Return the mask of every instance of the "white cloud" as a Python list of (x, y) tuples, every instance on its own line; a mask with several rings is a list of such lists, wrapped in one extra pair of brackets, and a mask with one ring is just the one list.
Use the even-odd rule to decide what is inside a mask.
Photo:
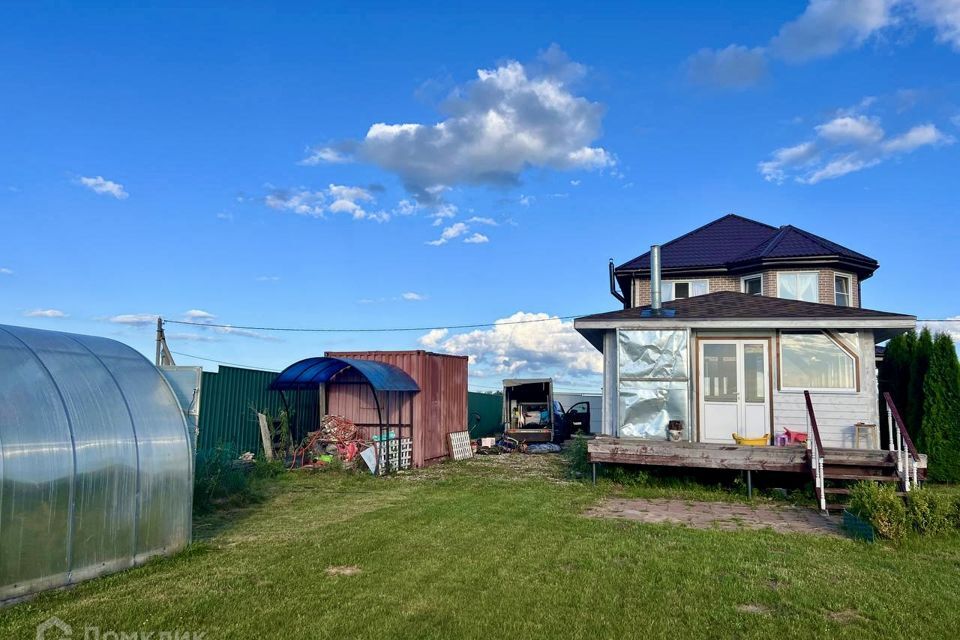
[(216, 214), (216, 218), (220, 220), (233, 221), (234, 217), (232, 213), (224, 212), (220, 212)]
[(811, 139), (795, 145), (774, 150), (770, 159), (758, 163), (758, 170), (765, 180), (779, 184), (789, 178), (803, 184), (815, 184), (824, 180), (833, 179), (878, 165), (885, 161), (924, 147), (952, 144), (955, 140), (930, 123), (918, 125), (899, 135), (888, 137), (880, 124), (879, 118), (858, 114), (857, 110), (874, 104), (871, 99), (863, 101), (856, 108), (840, 110), (835, 117), (814, 128), (815, 136)]
[(442, 329), (433, 329), (419, 339), (419, 343), (423, 346), (432, 349), (438, 347), (443, 339), (448, 335), (449, 331), (446, 329), (440, 328)]
[(180, 340), (184, 341), (205, 342), (216, 342), (220, 341), (220, 338), (214, 335), (206, 334), (188, 333), (172, 332), (174, 333), (166, 332), (165, 337), (170, 341), (175, 341)]
[(309, 166), (314, 166), (322, 164), (336, 164), (350, 162), (352, 158), (347, 154), (342, 152), (332, 147), (327, 146), (308, 149), (308, 155), (298, 164)]
[(113, 181), (104, 179), (101, 175), (94, 177), (82, 177), (78, 178), (77, 182), (98, 194), (103, 195), (110, 195), (117, 199), (126, 199), (129, 195), (121, 184)]
[(947, 317), (946, 322), (925, 322), (920, 325), (925, 326), (932, 332), (939, 332), (948, 334), (960, 348), (960, 316)]
[(867, 144), (874, 143), (882, 139), (885, 135), (883, 130), (880, 126), (877, 118), (872, 118), (861, 115), (856, 116), (841, 116), (815, 127), (818, 135), (829, 142), (839, 144), (849, 143), (854, 144)]
[(933, 26), (936, 32), (936, 38), (938, 42), (951, 45), (953, 49), (960, 51), (960, 0), (913, 0), (913, 5), (916, 17), (922, 22)]
[(725, 88), (742, 88), (758, 84), (767, 74), (767, 64), (763, 48), (750, 48), (740, 45), (732, 44), (723, 49), (713, 49), (705, 48), (690, 56), (686, 63), (686, 71), (690, 80), (697, 84)]
[(206, 311), (198, 309), (192, 309), (184, 312), (184, 320), (195, 322), (209, 322), (216, 319), (215, 315)]
[(0, 275), (13, 275), (14, 273), (15, 272), (11, 269), (4, 267), (0, 269)]
[(69, 315), (59, 309), (36, 309), (34, 310), (28, 311), (23, 314), (25, 317), (44, 318), (64, 318)]
[(791, 62), (799, 62), (832, 55), (843, 49), (859, 47), (871, 36), (896, 22), (891, 10), (898, 0), (811, 0), (803, 14), (793, 21), (783, 25), (778, 35), (771, 40), (770, 47), (774, 54)]
[(721, 49), (703, 49), (688, 58), (686, 66), (689, 77), (697, 83), (731, 87), (744, 87), (754, 84), (764, 76), (768, 58), (775, 58), (797, 63), (831, 56), (845, 50), (857, 49), (872, 39), (877, 39), (898, 28), (931, 27), (936, 34), (936, 40), (960, 52), (960, 0), (810, 0), (802, 14), (795, 19), (782, 25), (778, 32), (765, 46), (750, 48), (736, 43)]
[(143, 326), (155, 324), (159, 314), (152, 314), (140, 313), (138, 314), (122, 314), (113, 316), (107, 319), (110, 323), (137, 326)]
[(317, 191), (304, 188), (292, 189), (273, 189), (264, 199), (265, 205), (278, 210), (291, 211), (298, 214), (320, 218), (324, 218), (327, 213), (336, 214), (347, 213), (355, 220), (370, 220), (384, 223), (390, 219), (390, 213), (383, 211), (369, 212), (363, 203), (371, 203), (375, 201), (373, 193), (368, 189), (362, 187), (331, 184), (325, 190)]
[(218, 333), (233, 336), (249, 338), (266, 341), (276, 342), (281, 339), (272, 335), (258, 332), (251, 330), (234, 327), (226, 324), (225, 326), (211, 327), (212, 330)]
[(892, 153), (900, 153), (911, 152), (920, 147), (930, 145), (949, 144), (953, 142), (953, 138), (943, 133), (932, 124), (926, 124), (915, 126), (905, 133), (888, 140), (883, 145), (885, 151)]
[(427, 296), (419, 293), (413, 292), (405, 292), (401, 294), (401, 299), (408, 301), (422, 301), (427, 299)]
[(580, 185), (581, 184), (581, 180), (577, 179), (575, 180), (570, 180), (570, 184), (575, 187)]
[(574, 94), (573, 85), (586, 74), (586, 68), (570, 60), (554, 45), (532, 63), (524, 64), (511, 59), (492, 69), (479, 69), (475, 80), (455, 89), (441, 107), (444, 119), (434, 124), (377, 122), (371, 125), (363, 139), (352, 143), (354, 157), (376, 165), (400, 177), (408, 191), (420, 202), (435, 202), (439, 198), (434, 188), (461, 184), (480, 185), (511, 185), (517, 183), (521, 174), (532, 166), (559, 170), (603, 168), (615, 164), (613, 156), (602, 147), (593, 146), (601, 134), (604, 106)]
[(445, 244), (450, 240), (454, 239), (468, 232), (469, 226), (462, 222), (458, 222), (445, 228), (438, 239), (432, 241), (428, 241), (427, 244), (434, 246), (439, 246)]
[(519, 199), (519, 204), (522, 206), (527, 207), (531, 205), (536, 198), (533, 196), (525, 195), (521, 195)]
[(468, 218), (467, 223), (488, 225), (489, 226), (498, 226), (498, 223), (494, 219), (487, 217), (475, 217)]
[(258, 276), (255, 281), (262, 282), (275, 282), (280, 280), (280, 276), (269, 276), (263, 275), (265, 276)]
[(572, 322), (561, 320), (543, 313), (528, 313), (522, 311), (496, 321), (492, 328), (451, 335), (445, 329), (433, 330), (420, 338), (420, 344), (428, 348), (441, 350), (446, 353), (468, 355), (472, 366), (481, 371), (471, 373), (506, 376), (535, 375), (549, 375), (559, 379), (591, 377), (602, 372), (602, 355), (575, 331)]
[(488, 243), (489, 239), (486, 235), (479, 233), (474, 233), (463, 240), (464, 243), (473, 244), (477, 244)]

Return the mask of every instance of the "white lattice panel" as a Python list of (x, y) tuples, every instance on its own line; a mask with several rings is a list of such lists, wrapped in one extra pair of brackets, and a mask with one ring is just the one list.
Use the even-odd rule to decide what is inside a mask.
[(449, 434), (451, 456), (453, 460), (461, 460), (473, 457), (473, 454), (468, 431), (462, 431), (460, 432), (453, 432)]
[(378, 453), (378, 467), (381, 473), (385, 472), (387, 464), (387, 455), (389, 455), (389, 466), (391, 471), (399, 469), (407, 469), (411, 468), (412, 454), (412, 439), (408, 438), (403, 438), (399, 440), (394, 439), (377, 445)]

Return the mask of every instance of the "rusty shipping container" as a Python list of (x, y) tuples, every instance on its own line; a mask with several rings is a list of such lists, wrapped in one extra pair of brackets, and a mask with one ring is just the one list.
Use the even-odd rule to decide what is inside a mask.
[[(419, 350), (406, 351), (326, 352), (326, 356), (378, 361), (398, 367), (414, 379), (421, 391), (413, 397), (413, 465), (419, 467), (439, 461), (449, 455), (448, 433), (467, 430), (467, 393), (468, 357), (440, 354)], [(370, 425), (377, 422), (375, 404), (369, 387), (358, 385), (345, 385), (329, 384), (326, 393), (326, 414), (345, 416), (358, 424)], [(409, 421), (409, 407), (405, 405), (399, 409), (404, 423)], [(390, 411), (395, 423), (398, 409), (395, 405)]]

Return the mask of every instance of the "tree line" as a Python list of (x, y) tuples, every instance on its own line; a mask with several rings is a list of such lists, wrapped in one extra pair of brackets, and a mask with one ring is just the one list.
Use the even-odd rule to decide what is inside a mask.
[(881, 416), (885, 415), (882, 392), (890, 393), (910, 435), (920, 452), (928, 455), (928, 479), (941, 482), (960, 482), (960, 363), (953, 340), (948, 333), (933, 334), (926, 327), (918, 333), (913, 330), (888, 341), (879, 371), (879, 382), (881, 394)]

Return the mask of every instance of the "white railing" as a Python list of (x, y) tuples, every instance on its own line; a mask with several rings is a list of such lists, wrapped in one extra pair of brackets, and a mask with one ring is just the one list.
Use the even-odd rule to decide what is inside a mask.
[(807, 444), (810, 455), (811, 470), (815, 483), (815, 492), (817, 496), (820, 511), (827, 511), (826, 503), (824, 469), (824, 449), (820, 435), (809, 391), (804, 390), (804, 395), (806, 404), (808, 431)]
[(895, 456), (898, 474), (901, 480), (902, 491), (908, 492), (914, 487), (918, 486), (918, 470), (919, 454), (893, 401), (889, 392), (884, 392), (884, 405), (888, 427), (888, 448)]

